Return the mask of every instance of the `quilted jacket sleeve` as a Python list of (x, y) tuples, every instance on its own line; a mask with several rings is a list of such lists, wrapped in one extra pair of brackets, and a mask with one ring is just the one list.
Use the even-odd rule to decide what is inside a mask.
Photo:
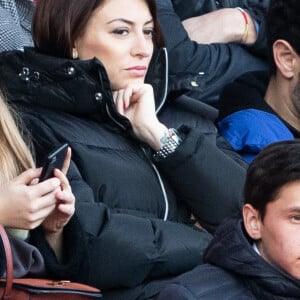
[(176, 192), (177, 197), (187, 204), (203, 226), (211, 230), (227, 218), (240, 214), (243, 201), (243, 189), (247, 166), (240, 156), (234, 152), (230, 145), (214, 130), (203, 131), (203, 128), (194, 128), (182, 126), (180, 130), (186, 137), (184, 141), (173, 154), (170, 155), (165, 159), (159, 162), (159, 167), (171, 184)]

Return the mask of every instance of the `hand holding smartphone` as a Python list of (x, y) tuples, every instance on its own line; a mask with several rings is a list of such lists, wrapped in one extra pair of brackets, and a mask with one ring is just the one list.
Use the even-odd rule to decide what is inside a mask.
[(68, 144), (66, 143), (53, 150), (51, 153), (49, 153), (44, 163), (42, 168), (42, 172), (39, 178), (39, 182), (41, 182), (54, 176), (53, 171), (54, 173), (54, 169), (62, 169), (67, 153), (68, 149)]

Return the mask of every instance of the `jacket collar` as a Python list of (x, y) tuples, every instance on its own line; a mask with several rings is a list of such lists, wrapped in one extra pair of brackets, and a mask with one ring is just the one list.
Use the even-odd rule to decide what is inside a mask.
[[(123, 129), (127, 129), (132, 130), (129, 120), (117, 112), (114, 104), (109, 80), (105, 69), (102, 63), (96, 58), (84, 61), (54, 57), (38, 53), (32, 48), (27, 47), (23, 51), (11, 51), (0, 53), (0, 78), (1, 82), (4, 86), (10, 100), (25, 106), (48, 109), (65, 113), (63, 112), (99, 121), (109, 119)], [(166, 100), (168, 80), (167, 53), (165, 49), (161, 49), (154, 52), (145, 81), (153, 85), (155, 95), (157, 111), (159, 111), (164, 104)]]
[(155, 51), (151, 60), (150, 64), (145, 81), (153, 86), (155, 98), (156, 106), (156, 113), (159, 113), (166, 101), (168, 89), (168, 56), (166, 48), (162, 48)]
[[(60, 58), (44, 55), (37, 52), (32, 48), (27, 47), (24, 51), (23, 57), (16, 72), (20, 80), (27, 85), (31, 82), (31, 90), (36, 89), (37, 94), (40, 94), (45, 87), (49, 92), (49, 88), (54, 89), (60, 97), (52, 97), (51, 100), (44, 94), (43, 98), (36, 99), (37, 104), (53, 109), (61, 107), (63, 102), (62, 110), (73, 113), (77, 112), (81, 114), (88, 114), (93, 113), (96, 108), (105, 104), (112, 108), (112, 93), (109, 80), (105, 69), (102, 63), (96, 58), (85, 61)], [(154, 52), (145, 81), (153, 86), (157, 112), (161, 109), (166, 100), (168, 81), (168, 58), (166, 49), (162, 48)], [(18, 52), (19, 56), (22, 56), (22, 52)]]

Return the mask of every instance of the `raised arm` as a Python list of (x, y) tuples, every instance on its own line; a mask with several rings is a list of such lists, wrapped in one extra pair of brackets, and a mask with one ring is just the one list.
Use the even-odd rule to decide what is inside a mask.
[(187, 19), (182, 22), (184, 27), (188, 34), (191, 40), (195, 41), (200, 44), (221, 43), (237, 42), (248, 45), (256, 43), (257, 33), (255, 22), (251, 16), (247, 11), (240, 8), (225, 8), (219, 10), (213, 11), (209, 13)]
[[(166, 44), (169, 56), (170, 89), (175, 89), (179, 86), (181, 90), (177, 91), (182, 93), (182, 85), (186, 94), (207, 103), (213, 103), (217, 102), (219, 94), (224, 86), (245, 72), (259, 70), (267, 70), (268, 66), (265, 60), (266, 54), (266, 44), (265, 23), (262, 21), (259, 28), (259, 33), (255, 43), (246, 48), (239, 43), (226, 43), (202, 44), (191, 40), (180, 19), (174, 10), (170, 0), (156, 0), (159, 20)], [(235, 11), (239, 19), (243, 17), (239, 11)], [(263, 16), (259, 17), (263, 20)]]

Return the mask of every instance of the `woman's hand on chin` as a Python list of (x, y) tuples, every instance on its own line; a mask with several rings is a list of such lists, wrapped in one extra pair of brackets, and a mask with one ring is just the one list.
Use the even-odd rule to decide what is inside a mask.
[(152, 85), (141, 83), (143, 84), (130, 84), (125, 88), (120, 90), (114, 91), (113, 95), (117, 110), (121, 114), (129, 119), (132, 125), (134, 132), (139, 139), (149, 145), (155, 152), (161, 148), (161, 144), (160, 140), (164, 133), (168, 128), (158, 120), (155, 111), (155, 101)]

